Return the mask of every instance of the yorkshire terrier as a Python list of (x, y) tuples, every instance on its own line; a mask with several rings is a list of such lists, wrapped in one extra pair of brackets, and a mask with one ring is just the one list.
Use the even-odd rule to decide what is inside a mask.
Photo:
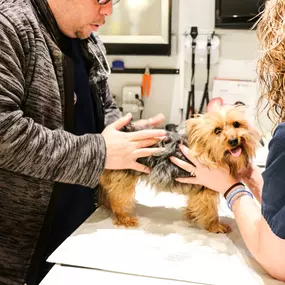
[[(260, 140), (260, 136), (254, 128), (250, 127), (245, 115), (245, 108), (241, 106), (233, 107), (222, 107), (217, 111), (211, 111), (198, 117), (187, 120), (181, 132), (169, 132), (167, 137), (153, 146), (155, 147), (164, 147), (163, 151), (155, 155), (145, 158), (138, 159), (139, 162), (151, 168), (151, 172), (149, 175), (132, 170), (105, 170), (100, 181), (100, 193), (99, 204), (106, 207), (112, 211), (115, 219), (113, 223), (119, 226), (132, 227), (138, 226), (138, 219), (132, 214), (135, 204), (135, 187), (139, 179), (144, 180), (158, 191), (167, 191), (180, 193), (188, 196), (188, 202), (185, 210), (186, 214), (186, 219), (194, 223), (198, 226), (214, 233), (226, 233), (230, 231), (230, 227), (222, 222), (220, 220), (218, 215), (219, 193), (200, 185), (185, 184), (177, 182), (174, 178), (191, 176), (190, 174), (172, 163), (169, 157), (174, 156), (191, 163), (179, 150), (179, 144), (184, 144), (190, 149), (192, 154), (201, 162), (210, 167), (227, 167), (233, 176), (241, 179), (250, 175), (251, 171), (251, 161), (254, 156)], [(131, 123), (124, 128), (124, 131), (137, 131)]]

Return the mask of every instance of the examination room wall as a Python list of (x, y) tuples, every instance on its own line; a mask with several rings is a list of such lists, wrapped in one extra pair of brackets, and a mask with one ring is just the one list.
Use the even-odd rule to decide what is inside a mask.
[[(173, 9), (172, 18), (172, 54), (170, 57), (160, 56), (107, 56), (110, 63), (114, 60), (119, 59), (124, 61), (126, 67), (144, 67), (147, 65), (154, 68), (181, 68), (180, 55), (181, 48), (178, 41), (191, 26), (197, 26), (200, 32), (210, 32), (214, 30), (214, 18), (215, 0), (172, 0)], [(256, 66), (258, 55), (258, 43), (255, 31), (233, 30), (224, 30), (218, 29), (214, 31), (220, 38), (220, 55), (219, 62), (211, 67), (211, 75), (210, 92), (212, 87), (212, 79), (217, 76), (223, 78), (252, 80), (256, 79)], [(168, 122), (179, 123), (181, 115), (179, 108), (180, 107), (178, 98), (182, 95), (186, 99), (191, 73), (190, 64), (185, 64), (185, 75), (183, 76), (184, 84), (184, 88), (181, 88), (180, 81), (180, 76), (176, 75), (153, 75), (152, 80), (151, 95), (145, 99), (145, 109), (142, 117), (154, 116), (158, 111), (164, 113)], [(142, 75), (122, 74), (112, 74), (110, 78), (110, 84), (112, 92), (120, 102), (123, 85), (140, 85), (142, 81)], [(197, 105), (201, 98), (199, 93), (203, 90), (206, 78), (206, 73), (205, 66), (196, 66), (196, 75)], [(260, 116), (260, 122), (266, 132), (272, 127), (265, 115)]]

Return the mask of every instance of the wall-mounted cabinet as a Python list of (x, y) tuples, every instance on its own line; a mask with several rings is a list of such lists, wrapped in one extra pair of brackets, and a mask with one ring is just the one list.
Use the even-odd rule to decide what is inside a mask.
[(113, 16), (106, 18), (106, 22), (99, 32), (100, 37), (106, 46), (108, 54), (135, 55), (170, 55), (171, 49), (171, 0), (121, 0), (119, 3), (113, 6)]

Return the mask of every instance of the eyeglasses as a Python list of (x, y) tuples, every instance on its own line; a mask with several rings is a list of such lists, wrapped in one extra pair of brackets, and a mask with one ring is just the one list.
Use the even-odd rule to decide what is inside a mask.
[(97, 0), (100, 5), (104, 5), (110, 2), (111, 1), (112, 3), (112, 5), (118, 4), (117, 3), (121, 0)]

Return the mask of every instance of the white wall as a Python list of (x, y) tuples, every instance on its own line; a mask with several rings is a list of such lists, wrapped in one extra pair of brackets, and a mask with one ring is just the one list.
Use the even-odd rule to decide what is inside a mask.
[[(152, 87), (150, 97), (145, 99), (145, 107), (144, 117), (152, 116), (159, 112), (164, 113), (168, 122), (180, 123), (181, 114), (180, 111), (181, 102), (179, 94), (185, 94), (188, 89), (191, 72), (189, 64), (183, 65), (180, 56), (181, 49), (180, 45), (185, 31), (189, 30), (191, 26), (198, 26), (199, 31), (213, 31), (214, 27), (214, 0), (173, 0), (172, 33), (176, 36), (177, 42), (171, 57), (131, 56), (108, 56), (110, 64), (114, 59), (123, 59), (126, 67), (144, 67), (147, 65), (154, 68), (181, 68), (182, 75), (152, 75)], [(216, 30), (216, 34), (219, 35), (221, 41), (220, 50), (220, 59), (219, 64), (212, 66), (211, 73), (211, 80), (216, 76), (227, 78), (250, 79), (256, 79), (256, 63), (258, 56), (258, 42), (254, 31), (232, 31)], [(120, 98), (123, 85), (141, 84), (142, 79), (142, 75), (118, 74), (112, 74), (110, 78), (110, 84), (113, 94)], [(206, 77), (206, 71), (205, 66), (197, 66), (196, 71), (197, 106), (200, 101), (199, 94), (199, 90), (203, 90)], [(271, 126), (263, 115), (260, 122), (264, 125), (264, 132), (270, 130)], [(183, 74), (184, 66), (186, 72)]]
[[(152, 75), (152, 83), (150, 96), (144, 99), (145, 105), (145, 109), (143, 113), (143, 117), (146, 118), (161, 112), (166, 116), (166, 121), (169, 122), (171, 114), (171, 106), (173, 98), (173, 95), (177, 93), (176, 83), (179, 77), (178, 75)], [(123, 60), (126, 68), (144, 68), (147, 66), (154, 68), (179, 68), (178, 57), (176, 51), (176, 42), (174, 41), (172, 56), (168, 57), (169, 56), (108, 56), (108, 60), (110, 64), (115, 60)], [(122, 89), (124, 85), (142, 85), (142, 75), (132, 74), (112, 74), (109, 79), (109, 83), (111, 88), (112, 93), (116, 96), (118, 102), (120, 105), (121, 99)], [(178, 14), (179, 0), (173, 0), (172, 27), (172, 33), (177, 36), (178, 28)]]

